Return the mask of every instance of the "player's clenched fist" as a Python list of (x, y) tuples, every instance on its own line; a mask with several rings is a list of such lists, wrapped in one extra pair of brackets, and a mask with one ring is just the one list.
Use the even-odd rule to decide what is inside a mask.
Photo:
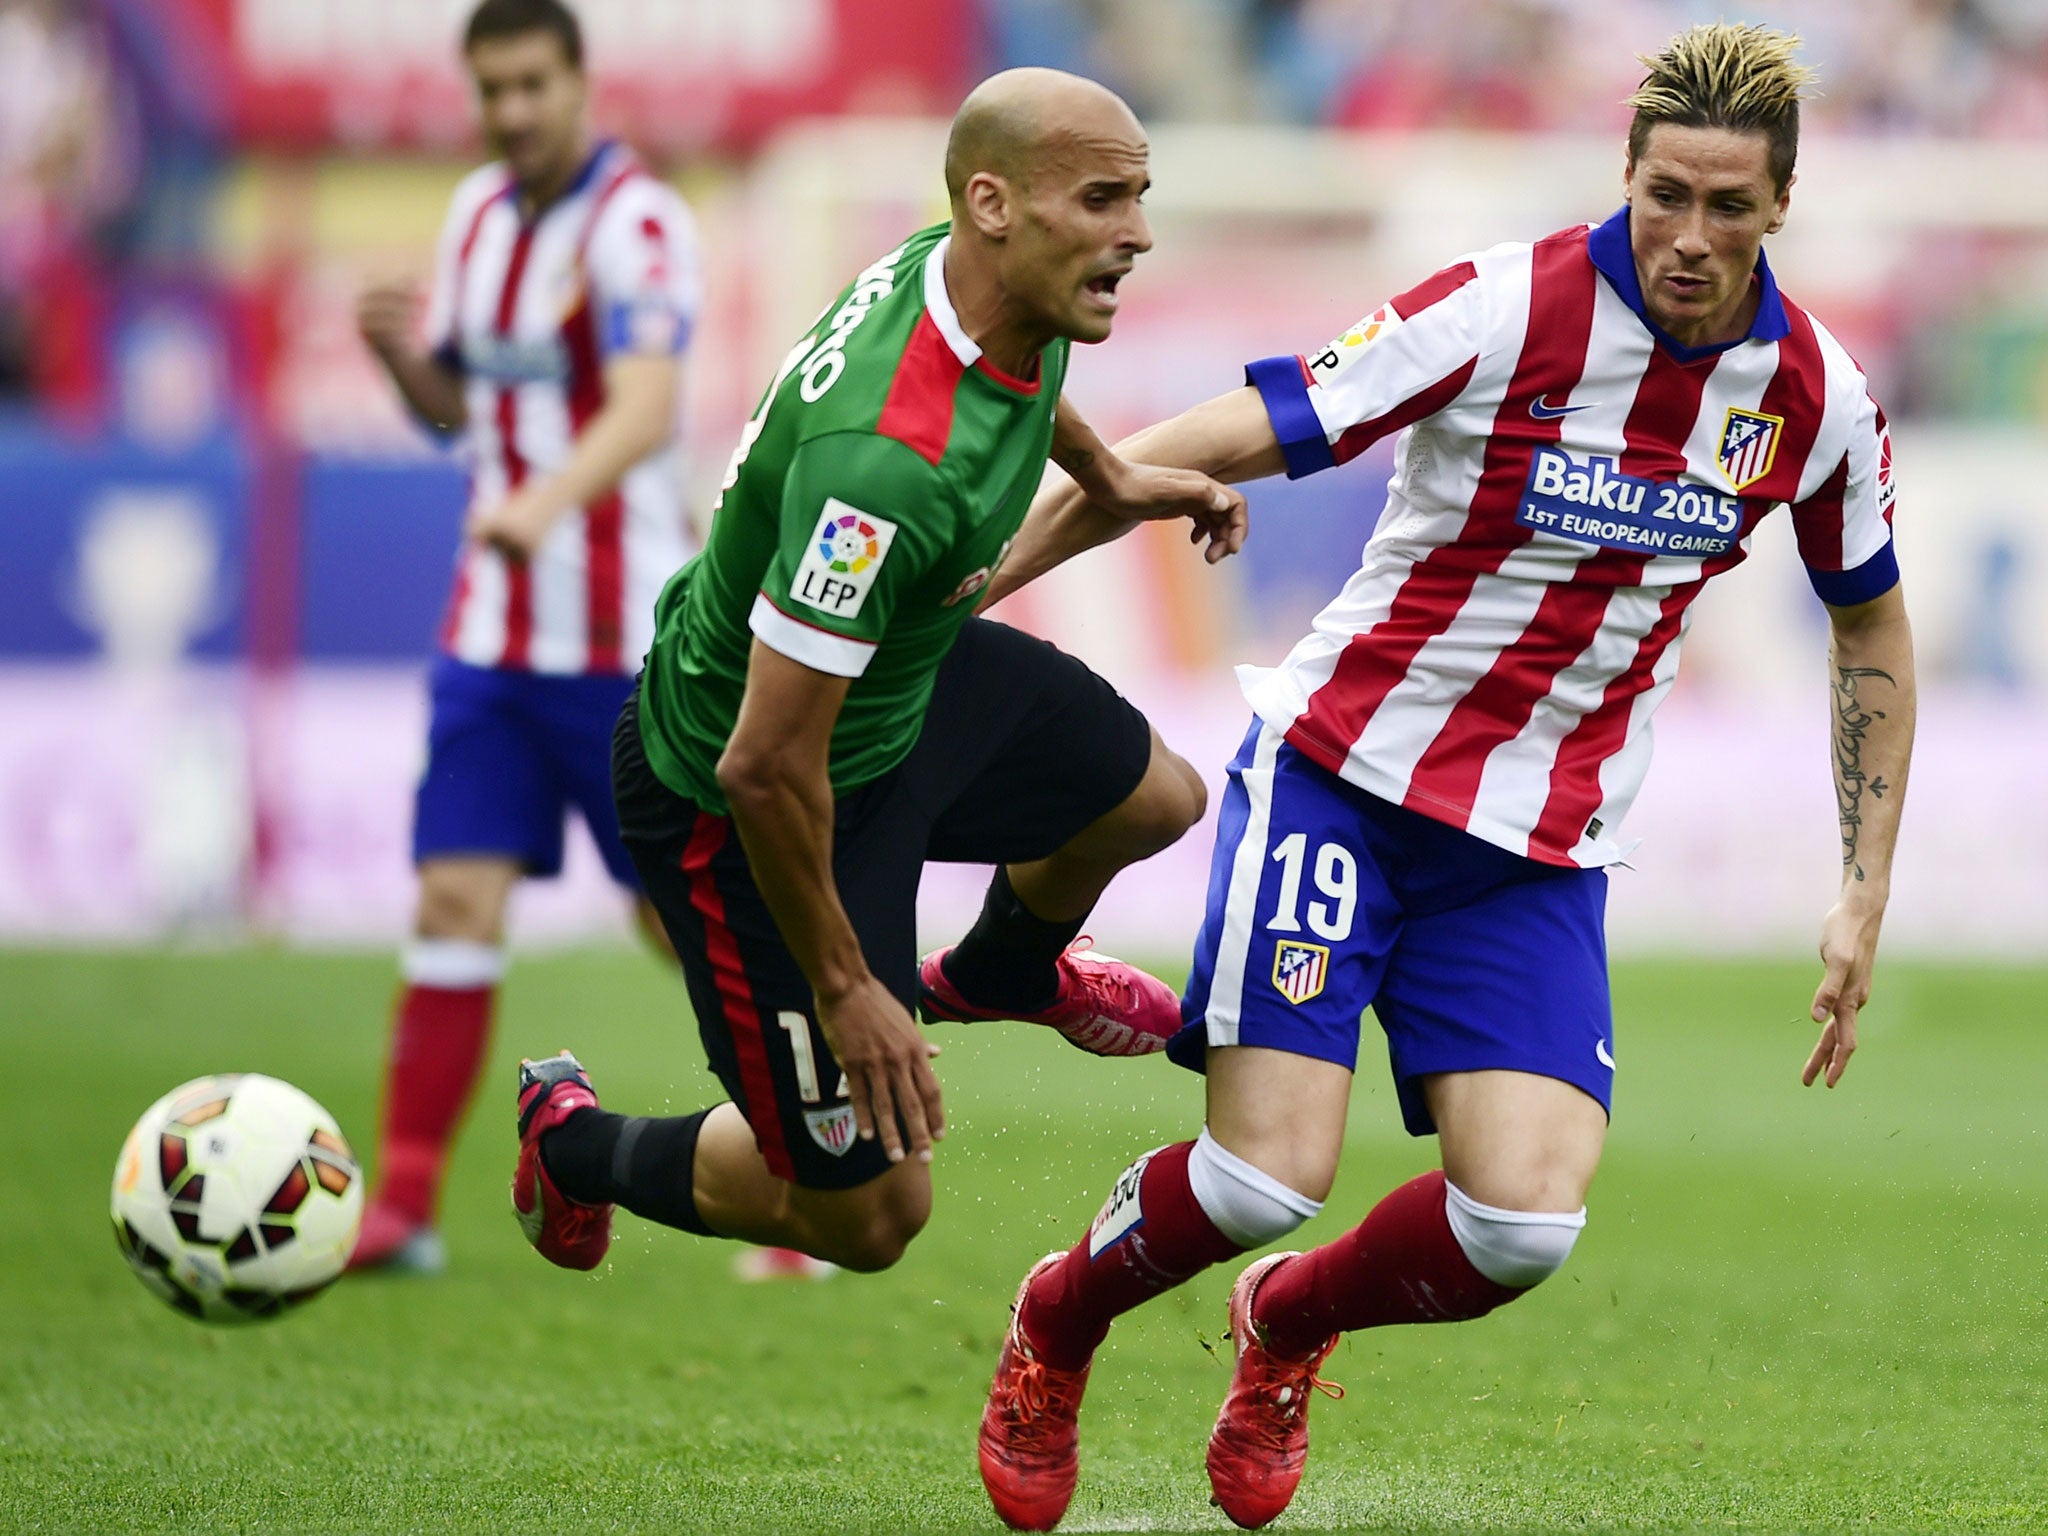
[[(921, 1162), (931, 1161), (931, 1143), (944, 1137), (944, 1118), (939, 1083), (929, 1064), (941, 1048), (925, 1038), (899, 1000), (871, 974), (837, 999), (818, 998), (819, 1023), (828, 1044), (845, 1073), (859, 1136), (865, 1141), (879, 1137), (892, 1163), (901, 1161), (907, 1150)], [(906, 1150), (903, 1134), (906, 1130), (910, 1141)]]
[(407, 280), (384, 280), (368, 284), (359, 296), (356, 311), (358, 329), (367, 344), (381, 356), (396, 356), (412, 345), (421, 298), (416, 286)]

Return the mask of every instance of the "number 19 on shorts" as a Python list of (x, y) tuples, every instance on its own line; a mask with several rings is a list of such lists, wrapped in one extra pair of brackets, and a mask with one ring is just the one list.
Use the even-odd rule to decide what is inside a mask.
[[(1302, 933), (1304, 914), (1308, 931), (1329, 942), (1341, 942), (1351, 935), (1358, 905), (1358, 866), (1352, 851), (1335, 842), (1319, 843), (1311, 861), (1307, 833), (1295, 832), (1277, 842), (1270, 858), (1282, 867), (1274, 914), (1265, 927), (1276, 933)], [(1314, 893), (1302, 909), (1304, 873), (1312, 874)]]

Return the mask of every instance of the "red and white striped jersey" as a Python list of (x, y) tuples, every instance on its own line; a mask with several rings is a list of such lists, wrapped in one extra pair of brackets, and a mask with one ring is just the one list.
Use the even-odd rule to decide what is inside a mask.
[(1789, 503), (1801, 554), (1818, 595), (1837, 606), (1870, 600), (1897, 583), (1890, 525), (1894, 489), (1888, 428), (1857, 364), (1817, 322), (1781, 297), (1766, 262), (1758, 261), (1759, 311), (1748, 337), (1722, 347), (1687, 349), (1656, 328), (1643, 309), (1624, 209), (1607, 222), (1473, 255), (1387, 303), (1316, 355), (1265, 359), (1248, 367), (1282, 444), (1291, 478), (1340, 464), (1387, 434), (1400, 433), (1387, 505), (1354, 574), (1277, 669), (1241, 672), (1252, 708), (1306, 756), (1359, 787), (1541, 862), (1595, 867), (1627, 854), (1615, 834), (1648, 768), (1651, 716), (1673, 684), (1691, 602), (1707, 579), (1740, 563), (1759, 519)]
[[(624, 145), (599, 145), (567, 192), (529, 221), (520, 210), (516, 184), (502, 164), (474, 171), (458, 188), (443, 230), (427, 323), (429, 347), (465, 380), (472, 504), (490, 505), (565, 464), (577, 436), (604, 405), (604, 365), (619, 353), (681, 354), (700, 303), (694, 222), (679, 195), (647, 173)], [(483, 545), (464, 544), (441, 640), (444, 650), (465, 663), (555, 674), (616, 673), (634, 670), (651, 641), (654, 600), (688, 553), (680, 463), (671, 444), (632, 467), (609, 493), (561, 517), (532, 561), (518, 563)]]

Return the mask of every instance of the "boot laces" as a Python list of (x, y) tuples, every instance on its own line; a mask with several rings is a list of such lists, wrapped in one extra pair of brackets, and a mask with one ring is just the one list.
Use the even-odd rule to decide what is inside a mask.
[(581, 1243), (589, 1233), (594, 1221), (601, 1213), (596, 1209), (570, 1200), (563, 1195), (560, 1208), (556, 1214), (555, 1226), (564, 1243), (572, 1245)]
[(1074, 995), (1093, 1012), (1115, 1018), (1125, 1017), (1136, 1008), (1138, 999), (1135, 987), (1119, 969), (1104, 962), (1085, 967), (1082, 963), (1093, 951), (1092, 936), (1082, 935), (1069, 945), (1062, 957), (1062, 970), (1071, 980)]
[(1329, 1353), (1327, 1346), (1304, 1360), (1287, 1360), (1274, 1356), (1255, 1340), (1254, 1345), (1265, 1358), (1255, 1363), (1249, 1374), (1246, 1396), (1250, 1410), (1246, 1426), (1252, 1436), (1273, 1452), (1289, 1451), (1307, 1409), (1311, 1392), (1319, 1392), (1336, 1401), (1346, 1396), (1342, 1385), (1321, 1377), (1318, 1369)]
[(1075, 1373), (1054, 1370), (1022, 1350), (1018, 1350), (1012, 1370), (1006, 1372), (1002, 1390), (1003, 1416), (1011, 1427), (1011, 1448), (1028, 1452), (1045, 1450), (1062, 1428), (1072, 1422), (1078, 1411), (1078, 1383)]

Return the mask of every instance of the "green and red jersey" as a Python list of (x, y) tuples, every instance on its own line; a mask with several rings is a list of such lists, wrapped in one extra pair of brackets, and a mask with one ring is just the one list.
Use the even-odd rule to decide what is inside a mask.
[(649, 764), (668, 786), (707, 809), (725, 810), (714, 767), (736, 724), (753, 639), (817, 671), (853, 679), (830, 743), (830, 778), (837, 795), (871, 781), (901, 762), (918, 735), (937, 669), (1013, 537), (1042, 478), (1070, 344), (1058, 339), (1041, 352), (1035, 380), (1014, 379), (992, 368), (962, 329), (942, 278), (948, 226), (924, 230), (859, 274), (784, 361), (734, 452), (704, 552), (670, 580), (659, 601), (639, 713)]

